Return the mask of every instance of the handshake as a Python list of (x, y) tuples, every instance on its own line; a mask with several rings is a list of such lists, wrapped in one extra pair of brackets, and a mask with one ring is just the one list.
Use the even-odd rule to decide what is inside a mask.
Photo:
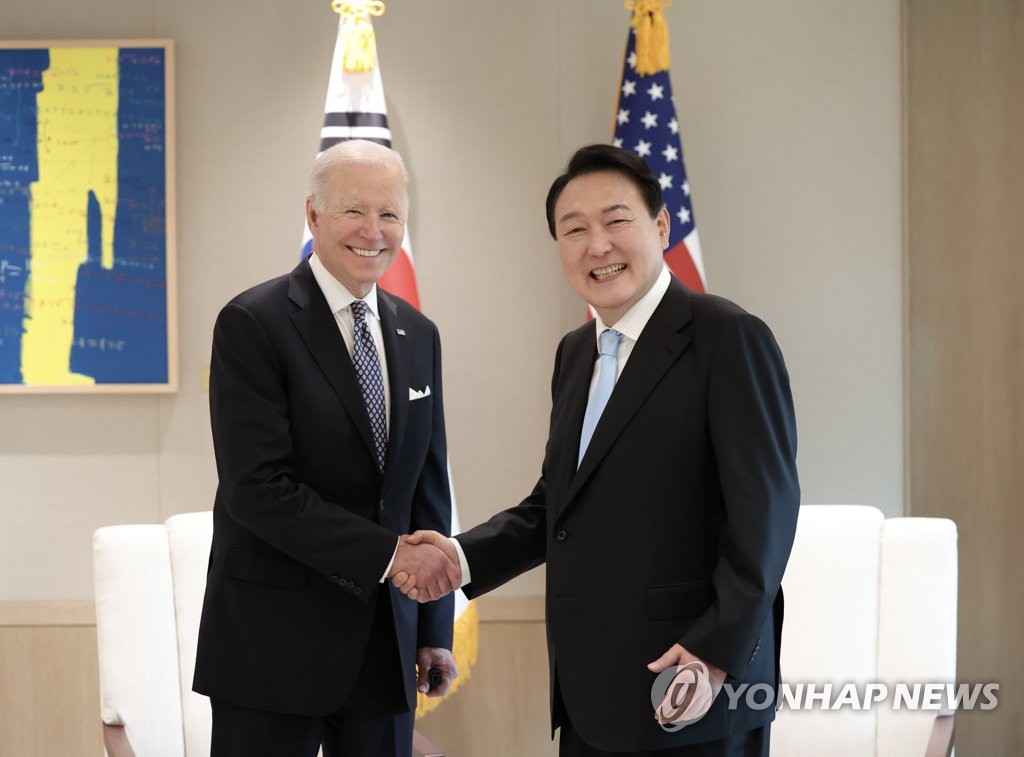
[(458, 554), (448, 537), (435, 531), (424, 530), (400, 537), (400, 541), (388, 576), (396, 588), (408, 597), (421, 603), (436, 600), (459, 588), (463, 579)]

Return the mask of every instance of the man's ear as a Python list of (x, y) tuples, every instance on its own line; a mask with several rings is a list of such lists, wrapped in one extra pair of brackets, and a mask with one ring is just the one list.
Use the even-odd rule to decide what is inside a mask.
[(667, 206), (663, 206), (658, 215), (656, 222), (662, 237), (663, 250), (668, 248), (670, 236), (671, 221)]
[(317, 222), (318, 216), (313, 204), (312, 196), (308, 196), (306, 199), (306, 212), (307, 224), (311, 230), (317, 226)]

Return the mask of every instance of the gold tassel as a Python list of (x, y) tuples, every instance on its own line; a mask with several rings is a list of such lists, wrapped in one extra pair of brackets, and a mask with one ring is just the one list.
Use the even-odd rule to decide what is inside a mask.
[(350, 73), (364, 73), (373, 71), (376, 56), (375, 35), (370, 16), (381, 16), (386, 8), (384, 3), (379, 0), (332, 0), (332, 9), (344, 18), (343, 30), (344, 44), (343, 71)]
[(668, 28), (662, 11), (671, 5), (671, 0), (626, 0), (625, 7), (633, 12), (630, 26), (636, 30), (636, 61), (635, 70), (637, 74), (643, 76), (650, 75), (669, 69), (670, 65)]

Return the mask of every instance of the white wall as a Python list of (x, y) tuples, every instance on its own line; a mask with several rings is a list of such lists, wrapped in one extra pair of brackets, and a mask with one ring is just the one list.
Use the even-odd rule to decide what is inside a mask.
[[(673, 82), (710, 288), (759, 314), (772, 326), (786, 355), (796, 395), (804, 502), (868, 502), (896, 515), (902, 511), (899, 15), (897, 0), (789, 0), (782, 2), (687, 0), (666, 11), (672, 34)], [(210, 507), (216, 482), (201, 371), (208, 364), (211, 327), (219, 307), (238, 290), (289, 269), (296, 260), (306, 176), (316, 147), (337, 20), (326, 1), (247, 3), (42, 0), (4, 7), (3, 37), (10, 39), (169, 38), (176, 40), (178, 262), (181, 390), (169, 397), (0, 397), (0, 600), (91, 597), (90, 532), (101, 524), (163, 520), (173, 513)], [(463, 523), (470, 526), (528, 493), (539, 470), (546, 430), (551, 359), (559, 336), (578, 323), (584, 310), (566, 286), (543, 217), (543, 194), (573, 148), (608, 139), (629, 15), (617, 0), (521, 0), (515, 3), (393, 0), (376, 26), (392, 128), (412, 174), (412, 234), (423, 306), (442, 329), (451, 456)], [(504, 588), (507, 593), (542, 592), (540, 570)]]

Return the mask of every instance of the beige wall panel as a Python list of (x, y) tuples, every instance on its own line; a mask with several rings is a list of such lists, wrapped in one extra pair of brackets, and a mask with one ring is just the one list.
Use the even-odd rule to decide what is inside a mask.
[(157, 398), (136, 395), (79, 397), (7, 396), (0, 399), (0, 481), (4, 481), (0, 502), (0, 600), (57, 599), (92, 596), (91, 534), (98, 526), (127, 522), (152, 521), (158, 517), (158, 502), (154, 494), (159, 462), (159, 447), (154, 424)]
[[(797, 0), (781, 5), (693, 0), (667, 9), (672, 36), (673, 81), (711, 288), (764, 316), (780, 339), (792, 375), (800, 427), (800, 463), (806, 501), (860, 501), (901, 512), (898, 194), (898, 29), (895, 0)], [(178, 272), (181, 391), (171, 396), (99, 403), (96, 398), (2, 398), (5, 482), (0, 516), (17, 526), (26, 566), (17, 582), (0, 581), (0, 598), (89, 597), (88, 543), (91, 529), (111, 516), (146, 522), (210, 506), (216, 484), (202, 376), (216, 312), (233, 293), (290, 268), (296, 257), (307, 171), (315, 149), (337, 19), (326, 3), (258, 0), (243, 6), (187, 0), (161, 2), (41, 0), (4, 9), (4, 35), (23, 38), (166, 37), (176, 42)], [(549, 379), (554, 348), (562, 333), (582, 320), (583, 307), (565, 285), (541, 212), (547, 186), (574, 147), (608, 138), (629, 14), (616, 1), (482, 3), (393, 3), (376, 24), (395, 139), (410, 163), (413, 205), (410, 224), (424, 308), (442, 327), (452, 464), (463, 523), (471, 526), (527, 494), (539, 472), (549, 408)], [(53, 522), (66, 519), (68, 489), (75, 489), (87, 517), (67, 521), (67, 538), (80, 544), (32, 579), (33, 554), (46, 555)], [(92, 431), (129, 441), (130, 473), (118, 453), (93, 459)], [(537, 594), (544, 584), (540, 569), (499, 590), (506, 594)], [(54, 446), (18, 444), (39, 428), (48, 430)], [(67, 456), (85, 458), (91, 474), (73, 467), (59, 480)]]
[[(857, 2), (802, 0), (779, 3), (694, 1), (674, 4), (664, 12), (671, 28), (672, 84), (710, 290), (733, 300), (762, 317), (772, 328), (785, 354), (794, 390), (800, 439), (799, 463), (805, 503), (869, 503), (894, 516), (902, 513), (902, 438), (899, 3), (895, 0)], [(628, 25), (618, 2), (569, 1), (562, 4), (561, 120), (564, 157), (577, 145), (608, 139)], [(570, 293), (563, 314), (565, 329), (579, 322), (580, 305)]]
[(908, 243), (908, 383), (911, 514), (950, 517), (957, 522), (960, 534), (959, 679), (970, 682), (1000, 682), (1000, 708), (990, 713), (961, 713), (957, 720), (957, 749), (964, 754), (1024, 754), (1024, 660), (1019, 652), (1024, 613), (1020, 600), (1024, 563), (1020, 558), (1020, 540), (1024, 530), (1024, 432), (1024, 303), (1023, 198), (1024, 187), (1024, 4), (1010, 0), (909, 0), (905, 3), (907, 48)]
[(446, 750), (448, 757), (475, 757), (482, 754), (491, 757), (554, 757), (557, 753), (557, 741), (550, 740), (548, 675), (544, 622), (486, 622), (481, 624), (479, 661), (469, 679), (453, 698), (417, 723), (417, 728)]
[(213, 322), (220, 308), (235, 294), (270, 277), (285, 273), (297, 262), (308, 171), (318, 145), (329, 59), (337, 16), (318, 2), (282, 3), (263, 0), (247, 5), (178, 0), (171, 2), (151, 2), (153, 25), (160, 35), (176, 40), (179, 297), (181, 390), (173, 397), (161, 398), (158, 416), (152, 419), (160, 442), (159, 478), (153, 482), (153, 495), (160, 504), (159, 521), (175, 513), (212, 508), (216, 479), (209, 426), (208, 397), (200, 377), (209, 364)]
[(0, 623), (0, 710), (3, 716), (0, 731), (0, 754), (22, 757), (40, 757), (52, 755), (100, 756), (104, 754), (99, 714), (98, 669), (96, 658), (96, 634), (94, 626), (7, 626)]
[[(87, 603), (0, 603), (0, 713), (4, 714), (0, 734), (0, 754), (27, 757), (58, 755), (102, 755), (94, 615)], [(547, 659), (542, 600), (535, 596), (480, 601), (480, 635), (479, 660), (456, 695), (416, 724), (418, 729), (447, 750), (448, 757), (521, 757), (554, 757), (558, 747), (549, 738)]]
[[(561, 159), (558, 141), (558, 4), (537, 0), (514, 3), (482, 4), (437, 0), (391, 7), (376, 25), (391, 124), (412, 176), (410, 228), (423, 309), (438, 323), (443, 339), (446, 416), (453, 476), (463, 526), (471, 526), (527, 496), (539, 474), (547, 429), (552, 361), (560, 330), (561, 270), (543, 219), (543, 197)], [(536, 570), (500, 590), (505, 594), (536, 594), (543, 591), (543, 570)]]
[(891, 516), (902, 514), (900, 182), (899, 4), (894, 0), (851, 2), (796, 0), (783, 3), (738, 2), (675, 3), (674, 81), (700, 234), (711, 288), (761, 316), (772, 328), (785, 355), (793, 386), (799, 434), (798, 460), (804, 503), (854, 502), (875, 505)]

